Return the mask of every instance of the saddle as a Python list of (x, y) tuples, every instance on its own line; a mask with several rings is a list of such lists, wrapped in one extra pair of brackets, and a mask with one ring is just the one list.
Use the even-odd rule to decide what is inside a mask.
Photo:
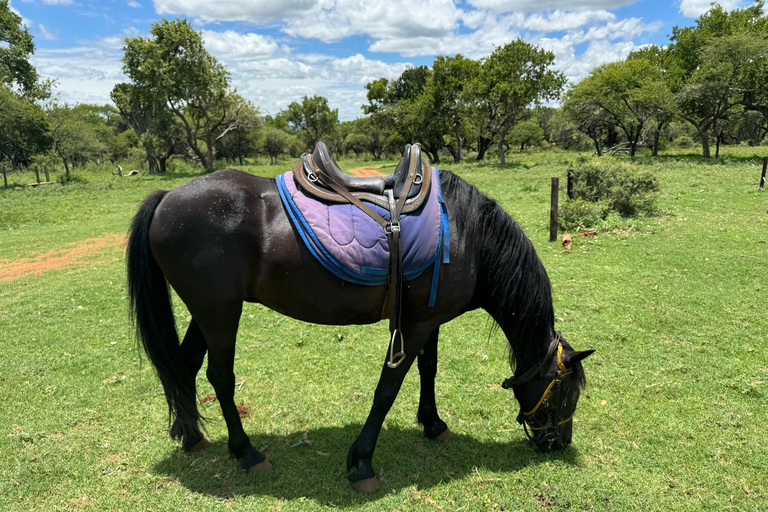
[[(334, 203), (351, 203), (348, 199), (335, 190), (327, 181), (332, 181), (361, 201), (366, 201), (377, 205), (385, 209), (389, 209), (388, 191), (391, 190), (395, 199), (399, 199), (405, 184), (411, 159), (412, 152), (417, 162), (421, 160), (421, 169), (417, 171), (412, 183), (407, 192), (406, 199), (401, 213), (409, 213), (419, 208), (429, 194), (432, 171), (432, 167), (426, 159), (421, 158), (421, 148), (417, 145), (406, 145), (403, 158), (396, 167), (392, 175), (385, 177), (354, 177), (343, 172), (333, 160), (325, 144), (320, 141), (311, 155), (303, 154), (301, 160), (293, 166), (293, 172), (299, 186), (309, 194), (322, 200)], [(313, 169), (319, 169), (321, 173), (316, 173)], [(322, 174), (327, 175), (328, 180), (323, 178)]]
[[(392, 175), (385, 177), (352, 177), (343, 172), (332, 159), (325, 144), (319, 141), (312, 155), (303, 154), (300, 162), (294, 164), (293, 173), (298, 185), (309, 194), (322, 200), (337, 203), (349, 203), (355, 205), (380, 225), (386, 233), (390, 252), (388, 291), (384, 307), (390, 322), (390, 340), (387, 364), (390, 368), (397, 368), (406, 357), (401, 327), (402, 295), (402, 254), (400, 240), (400, 215), (417, 210), (428, 195), (431, 182), (432, 167), (422, 156), (419, 144), (407, 145), (403, 157)], [(362, 201), (375, 204), (390, 211), (390, 220), (385, 219)], [(395, 342), (399, 337), (400, 349), (395, 354)]]

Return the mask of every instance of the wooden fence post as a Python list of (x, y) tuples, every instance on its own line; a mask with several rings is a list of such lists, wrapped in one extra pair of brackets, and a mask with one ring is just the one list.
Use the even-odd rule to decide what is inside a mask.
[(567, 172), (567, 195), (568, 199), (573, 199), (573, 194), (574, 178), (573, 173), (574, 173), (573, 169), (568, 169)]
[(550, 221), (550, 242), (555, 242), (557, 239), (558, 206), (559, 184), (559, 177), (551, 177), (551, 198)]
[(766, 175), (766, 171), (768, 168), (768, 156), (766, 156), (765, 158), (764, 156), (762, 171), (760, 180), (758, 185), (758, 189), (760, 190), (764, 190), (765, 179)]

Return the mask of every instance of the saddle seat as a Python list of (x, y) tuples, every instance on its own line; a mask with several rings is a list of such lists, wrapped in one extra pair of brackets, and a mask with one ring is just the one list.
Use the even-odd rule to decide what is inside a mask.
[[(389, 206), (387, 190), (392, 190), (395, 199), (399, 199), (406, 181), (412, 152), (414, 157), (421, 161), (421, 166), (407, 193), (402, 213), (409, 213), (419, 208), (428, 195), (431, 182), (432, 168), (428, 161), (421, 156), (421, 148), (417, 145), (406, 145), (403, 158), (397, 165), (393, 174), (385, 177), (357, 177), (351, 176), (342, 171), (332, 158), (325, 144), (319, 140), (312, 155), (302, 155), (302, 159), (293, 166), (293, 174), (299, 186), (311, 195), (325, 201), (336, 203), (348, 203), (349, 201), (326, 184), (318, 174), (324, 173), (360, 200), (370, 202), (388, 210)], [(322, 173), (316, 173), (317, 168)]]

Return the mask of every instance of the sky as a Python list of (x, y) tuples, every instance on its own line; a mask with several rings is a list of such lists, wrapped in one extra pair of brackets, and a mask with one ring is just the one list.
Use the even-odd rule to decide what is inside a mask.
[[(126, 37), (148, 36), (152, 24), (162, 19), (187, 18), (203, 35), (207, 50), (229, 69), (236, 91), (259, 107), (263, 113), (276, 114), (292, 102), (311, 95), (324, 95), (343, 121), (362, 116), (361, 106), (367, 102), (365, 84), (381, 77), (396, 79), (407, 66), (431, 65), (436, 55), (461, 55), (479, 60), (496, 48), (518, 38), (555, 53), (555, 67), (575, 84), (599, 64), (622, 59), (631, 51), (648, 44), (667, 44), (673, 27), (694, 25), (695, 19), (710, 8), (709, 0), (314, 0), (10, 0), (11, 9), (21, 16), (33, 37), (37, 49), (31, 60), (43, 77), (57, 80), (55, 93), (62, 102), (107, 104), (114, 84), (128, 80), (121, 70), (122, 45)], [(720, 0), (726, 10), (749, 6), (750, 0)]]

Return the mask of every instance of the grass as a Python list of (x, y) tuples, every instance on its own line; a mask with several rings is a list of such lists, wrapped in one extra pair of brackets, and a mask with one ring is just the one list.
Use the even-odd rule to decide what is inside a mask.
[[(573, 155), (557, 151), (513, 155), (506, 166), (472, 163), (445, 165), (496, 199), (521, 223), (538, 250), (553, 282), (558, 330), (578, 349), (597, 348), (597, 353), (585, 362), (588, 383), (575, 418), (573, 446), (559, 453), (541, 454), (525, 441), (515, 420), (517, 403), (499, 384), (509, 375), (503, 338), (490, 332), (485, 312), (469, 313), (442, 328), (437, 394), (440, 413), (458, 437), (443, 446), (425, 440), (415, 420), (418, 392), (417, 371), (409, 375), (381, 433), (374, 461), (383, 489), (368, 497), (355, 494), (346, 482), (345, 455), (367, 415), (386, 344), (386, 325), (333, 327), (299, 323), (258, 305), (246, 304), (238, 338), (236, 399), (252, 411), (243, 421), (256, 447), (266, 452), (276, 469), (264, 478), (246, 475), (226, 452), (226, 430), (216, 402), (201, 404), (213, 444), (204, 454), (185, 454), (168, 438), (162, 389), (145, 361), (142, 366), (127, 321), (123, 255), (119, 245), (83, 254), (68, 267), (0, 283), (0, 510), (249, 510), (300, 511), (336, 508), (359, 510), (765, 510), (768, 506), (766, 423), (768, 419), (768, 355), (764, 348), (768, 322), (765, 318), (768, 196), (755, 190), (761, 162), (750, 148), (729, 148), (719, 162), (680, 154), (636, 159), (636, 165), (652, 166), (661, 180), (661, 217), (625, 220), (618, 228), (599, 232), (597, 238), (576, 238), (570, 255), (548, 240), (549, 177), (563, 175)], [(34, 253), (78, 247), (84, 240), (124, 234), (140, 200), (153, 189), (174, 187), (198, 173), (192, 169), (180, 169), (165, 176), (115, 177), (105, 172), (83, 173), (87, 183), (26, 188), (33, 175), (9, 174), (15, 188), (0, 193), (0, 269)], [(287, 162), (279, 166), (246, 166), (249, 172), (271, 176), (290, 168)], [(174, 305), (180, 328), (190, 317), (178, 300)], [(201, 397), (214, 391), (201, 373), (198, 383)], [(342, 168), (364, 166), (366, 162), (342, 162)]]

